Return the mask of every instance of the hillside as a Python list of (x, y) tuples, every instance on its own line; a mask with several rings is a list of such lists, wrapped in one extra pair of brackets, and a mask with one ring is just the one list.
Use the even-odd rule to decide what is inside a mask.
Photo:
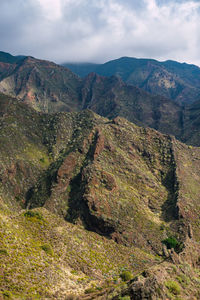
[(110, 77), (109, 78), (97, 75), (94, 73), (90, 73), (87, 77), (83, 79), (83, 84), (81, 88), (82, 109), (88, 108), (100, 115), (111, 119), (118, 116), (123, 117), (136, 124), (142, 126), (148, 126), (158, 130), (164, 133), (175, 135), (177, 138), (181, 138), (183, 127), (183, 109), (178, 105), (169, 99), (159, 96), (153, 96), (139, 88), (128, 85), (118, 78), (114, 76)]
[[(1, 63), (2, 71), (0, 85), (0, 91), (4, 93), (18, 98), (25, 102), (35, 109), (40, 111), (47, 112), (70, 111), (77, 110), (80, 105), (79, 100), (79, 95), (78, 91), (80, 84), (80, 78), (74, 74), (69, 70), (63, 67), (61, 67), (51, 62), (36, 59), (32, 57), (27, 57), (16, 64), (9, 64)], [(8, 69), (8, 72), (4, 71)]]
[[(76, 113), (59, 113), (50, 115), (37, 112), (15, 99), (0, 95), (1, 126), (0, 143), (1, 164), (0, 185), (0, 239), (1, 281), (0, 289), (4, 298), (19, 299), (45, 299), (68, 299), (76, 294), (79, 299), (117, 299), (126, 295), (134, 299), (145, 299), (145, 294), (154, 299), (179, 296), (185, 299), (198, 298), (199, 276), (199, 243), (200, 229), (198, 219), (200, 207), (199, 200), (200, 149), (182, 144), (170, 136), (162, 134), (152, 129), (139, 127), (120, 117), (110, 120), (103, 118), (88, 110)], [(173, 249), (169, 250), (164, 246), (163, 241), (168, 245), (169, 239), (174, 239)], [(123, 279), (124, 270), (128, 272), (127, 279)]]
[(122, 58), (110, 61), (103, 64), (62, 64), (77, 74), (84, 77), (91, 72), (94, 72), (103, 76), (110, 76), (115, 75), (121, 77), (121, 79), (127, 83), (138, 87), (154, 95), (160, 95), (173, 100), (180, 104), (189, 104), (200, 99), (200, 68), (194, 65), (190, 65), (185, 63), (180, 63), (173, 61), (160, 62), (152, 59), (141, 59), (126, 57), (122, 57)]

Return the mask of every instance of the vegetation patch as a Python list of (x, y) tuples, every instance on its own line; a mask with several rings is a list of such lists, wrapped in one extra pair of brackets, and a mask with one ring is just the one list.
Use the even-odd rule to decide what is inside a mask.
[(8, 255), (8, 253), (7, 249), (3, 248), (0, 248), (0, 255)]
[(39, 220), (43, 220), (43, 218), (42, 214), (36, 211), (28, 210), (30, 211), (25, 212), (24, 215), (25, 217), (30, 218), (35, 218)]
[(181, 292), (181, 288), (177, 282), (170, 280), (165, 282), (165, 286), (168, 288), (169, 292), (173, 294), (174, 295), (179, 295)]
[(124, 282), (129, 281), (133, 278), (133, 274), (129, 271), (127, 270), (126, 270), (122, 271), (122, 273), (120, 275), (120, 277)]
[(48, 255), (53, 256), (54, 253), (52, 248), (51, 245), (47, 244), (44, 244), (40, 246), (42, 250), (44, 250)]
[(181, 252), (181, 251), (183, 248), (183, 243), (178, 241), (175, 237), (171, 236), (167, 238), (162, 241), (163, 244), (166, 245), (167, 249), (173, 249), (177, 252)]

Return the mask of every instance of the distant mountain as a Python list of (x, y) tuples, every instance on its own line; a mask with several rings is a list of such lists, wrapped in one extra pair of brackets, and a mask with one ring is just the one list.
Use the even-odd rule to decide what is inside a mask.
[(12, 56), (11, 54), (1, 51), (0, 52), (0, 62), (9, 63), (13, 64), (16, 63), (25, 58), (25, 56)]
[(181, 134), (182, 109), (176, 104), (166, 98), (149, 94), (138, 88), (126, 84), (117, 77), (114, 76), (109, 78), (96, 75), (94, 72), (88, 75), (84, 80), (75, 75), (68, 69), (47, 61), (39, 60), (31, 57), (27, 57), (15, 65), (1, 65), (4, 72), (0, 73), (3, 78), (0, 82), (0, 91), (7, 94), (17, 97), (39, 111), (47, 112), (70, 111), (80, 111), (88, 108), (103, 116), (111, 118), (120, 115), (137, 124), (149, 126), (167, 133), (173, 133), (179, 138)]
[(200, 230), (199, 221), (200, 204), (199, 200), (200, 188), (200, 148), (186, 146), (173, 137), (161, 134), (153, 129), (139, 127), (123, 118), (119, 117), (110, 120), (99, 116), (88, 109), (80, 112), (48, 114), (37, 112), (20, 101), (1, 94), (0, 99), (0, 252), (1, 280), (0, 296), (4, 299), (77, 299), (119, 299), (124, 296), (129, 299), (165, 299), (171, 295), (183, 299), (198, 298), (199, 282), (199, 261), (200, 253), (199, 242)]
[(85, 76), (91, 72), (95, 72), (103, 76), (110, 76), (114, 75), (118, 76), (127, 83), (141, 88), (154, 95), (161, 95), (171, 99), (181, 104), (189, 104), (199, 99), (200, 99), (200, 68), (194, 65), (172, 61), (159, 62), (152, 59), (140, 59), (125, 57), (110, 61), (103, 64), (63, 64), (67, 67), (80, 76)]
[(180, 138), (182, 134), (182, 128), (183, 110), (179, 105), (168, 99), (161, 96), (154, 96), (134, 86), (125, 84), (122, 80), (115, 76), (107, 77), (100, 76), (94, 73), (90, 73), (87, 77), (83, 79), (83, 83), (81, 89), (82, 109), (88, 108), (102, 116), (109, 118), (113, 118), (119, 116), (121, 116), (138, 125), (143, 126), (148, 126), (156, 129), (164, 133), (173, 134)]
[[(37, 110), (46, 112), (69, 111), (77, 110), (79, 105), (79, 98), (78, 89), (81, 81), (78, 76), (73, 73), (67, 68), (61, 67), (51, 62), (41, 60), (31, 57), (27, 57), (15, 64), (2, 64), (2, 70), (0, 85), (0, 91), (7, 94), (17, 97), (36, 109)], [(8, 70), (6, 74), (4, 70)]]
[(91, 73), (82, 79), (67, 68), (59, 66), (52, 62), (36, 59), (32, 57), (27, 57), (14, 64), (0, 62), (0, 91), (18, 98), (36, 110), (47, 113), (52, 113), (61, 111), (76, 112), (89, 108), (100, 115), (109, 118), (113, 118), (121, 116), (138, 125), (143, 126), (148, 126), (167, 134), (175, 135), (178, 139), (196, 146), (200, 145), (200, 139), (198, 138), (200, 130), (200, 125), (198, 121), (199, 109), (198, 101), (184, 107), (163, 96), (153, 95), (139, 88), (124, 82), (117, 76), (106, 77)]

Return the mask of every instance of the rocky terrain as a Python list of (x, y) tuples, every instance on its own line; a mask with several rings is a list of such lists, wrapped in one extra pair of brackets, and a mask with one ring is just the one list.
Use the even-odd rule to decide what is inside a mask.
[(182, 105), (186, 105), (194, 102), (200, 99), (200, 68), (194, 65), (183, 63), (179, 63), (175, 61), (170, 61), (161, 62), (151, 59), (140, 59), (128, 57), (124, 57), (107, 62), (103, 64), (62, 64), (77, 74), (83, 77), (93, 72), (103, 76), (110, 76), (114, 75), (119, 77), (128, 84), (138, 87), (154, 95), (160, 95), (170, 99)]
[(1, 94), (0, 99), (0, 264), (1, 279), (0, 288), (2, 299), (198, 299), (200, 295), (200, 255), (199, 240), (200, 232), (199, 217), (200, 205), (199, 200), (200, 148), (186, 145), (178, 141), (172, 135), (164, 135), (153, 129), (140, 127), (121, 117), (110, 119), (101, 117), (90, 110), (75, 112), (48, 114), (38, 112), (21, 101)]

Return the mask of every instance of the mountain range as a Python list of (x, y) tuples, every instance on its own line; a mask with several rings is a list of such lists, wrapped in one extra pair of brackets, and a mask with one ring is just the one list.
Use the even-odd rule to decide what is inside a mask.
[[(88, 108), (104, 117), (113, 118), (117, 116), (121, 116), (138, 125), (151, 127), (164, 133), (171, 134), (182, 141), (195, 146), (200, 146), (199, 133), (199, 100), (183, 106), (176, 102), (163, 96), (155, 95), (147, 92), (142, 89), (126, 83), (116, 76), (106, 77), (91, 73), (82, 79), (66, 68), (47, 61), (36, 59), (32, 57), (22, 57), (21, 59), (17, 58), (10, 59), (10, 63), (1, 62), (0, 83), (0, 92), (16, 97), (20, 99), (38, 111), (49, 113), (64, 111), (80, 111)], [(188, 81), (193, 77), (189, 64)], [(7, 53), (5, 60), (9, 61)]]
[(141, 59), (126, 57), (122, 57), (122, 58), (110, 61), (103, 64), (78, 64), (65, 63), (64, 65), (80, 76), (83, 77), (93, 72), (103, 76), (110, 76), (114, 75), (120, 77), (124, 82), (138, 87), (154, 95), (160, 95), (170, 99), (182, 105), (193, 103), (195, 101), (200, 99), (200, 68), (194, 65), (187, 64), (169, 60), (164, 62), (160, 62), (152, 59)]
[[(200, 249), (199, 245), (200, 227), (199, 220), (200, 204), (199, 200), (200, 188), (199, 184), (200, 176), (199, 120), (199, 101), (184, 106), (178, 102), (160, 95), (155, 95), (124, 81), (118, 76), (107, 77), (91, 73), (82, 79), (65, 67), (31, 57), (13, 57), (1, 52), (0, 93), (0, 267), (0, 296), (4, 299), (151, 299), (200, 299)], [(187, 141), (187, 145), (178, 140)]]

